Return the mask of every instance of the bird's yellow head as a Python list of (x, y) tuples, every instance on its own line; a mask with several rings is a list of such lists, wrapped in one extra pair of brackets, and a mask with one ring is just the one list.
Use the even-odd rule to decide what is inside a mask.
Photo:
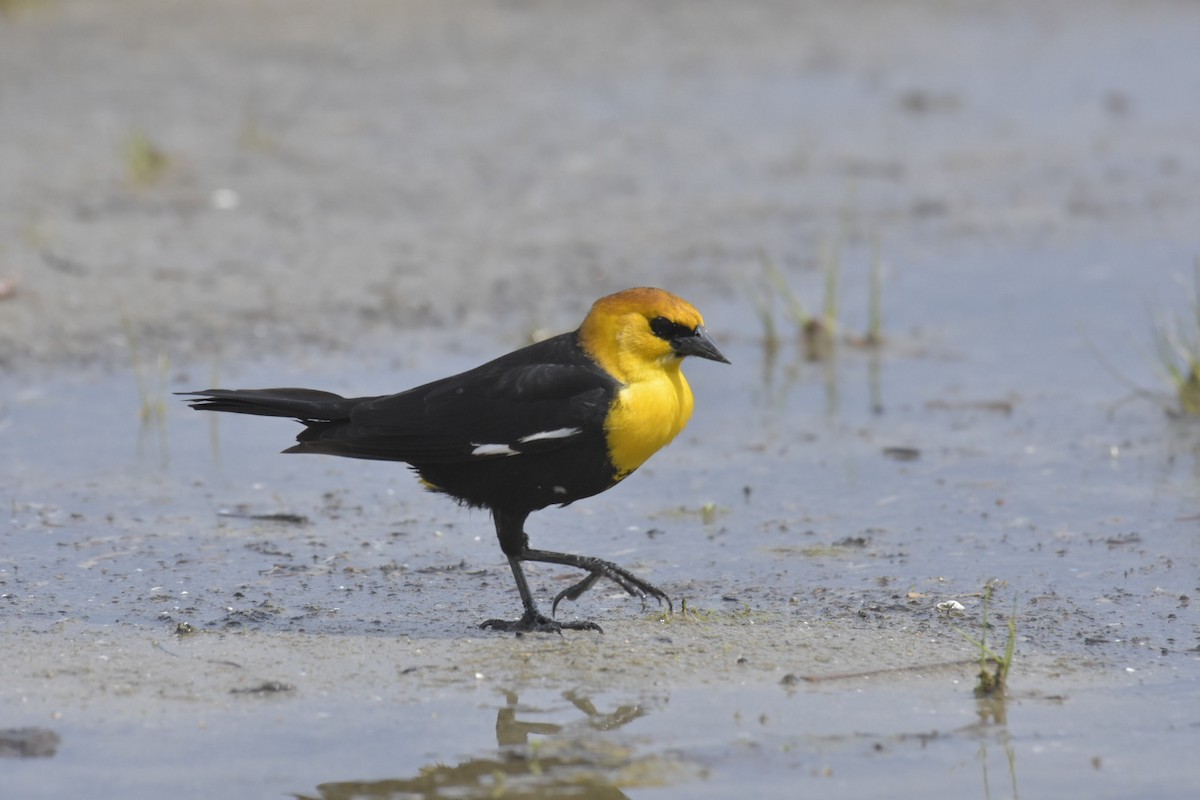
[(683, 356), (693, 355), (725, 363), (729, 363), (707, 334), (702, 316), (691, 304), (679, 297), (661, 289), (643, 287), (624, 290), (595, 301), (580, 329), (581, 344), (604, 369), (624, 383), (636, 382), (651, 374), (677, 370)]

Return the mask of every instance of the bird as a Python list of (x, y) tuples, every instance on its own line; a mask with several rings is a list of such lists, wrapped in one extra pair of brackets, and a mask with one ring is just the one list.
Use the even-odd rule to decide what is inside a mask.
[[(680, 433), (693, 413), (694, 398), (680, 364), (688, 356), (730, 364), (707, 331), (701, 313), (684, 299), (661, 289), (638, 286), (595, 300), (579, 328), (526, 346), (467, 371), (391, 395), (347, 398), (330, 392), (302, 388), (226, 389), (180, 392), (196, 410), (294, 418), (305, 426), (285, 453), (308, 453), (408, 463), (426, 488), (449, 496), (463, 505), (490, 510), (500, 547), (510, 566), (524, 611), (519, 619), (486, 619), (480, 628), (521, 634), (603, 629), (591, 620), (556, 620), (558, 605), (564, 599), (575, 601), (603, 577), (632, 596), (674, 608), (667, 593), (616, 564), (599, 558), (532, 548), (524, 527), (529, 514), (552, 505), (564, 506), (616, 486)], [(549, 617), (540, 611), (524, 573), (524, 562), (550, 563), (583, 570), (584, 577), (555, 596)]]

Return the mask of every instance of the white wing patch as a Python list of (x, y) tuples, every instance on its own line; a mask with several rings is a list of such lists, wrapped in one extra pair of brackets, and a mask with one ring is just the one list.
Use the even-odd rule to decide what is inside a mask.
[(471, 453), (472, 456), (507, 456), (518, 455), (519, 451), (512, 449), (508, 444), (480, 444), (472, 443), (473, 449)]
[(541, 440), (569, 438), (580, 434), (583, 431), (577, 427), (566, 427), (557, 429), (530, 434), (519, 439), (517, 442), (523, 444)]
[(512, 456), (520, 455), (521, 451), (516, 448), (521, 445), (539, 441), (571, 438), (582, 433), (582, 429), (577, 427), (565, 427), (557, 429), (534, 433), (520, 438), (515, 445), (500, 443), (471, 443), (472, 450), (470, 455), (478, 457)]

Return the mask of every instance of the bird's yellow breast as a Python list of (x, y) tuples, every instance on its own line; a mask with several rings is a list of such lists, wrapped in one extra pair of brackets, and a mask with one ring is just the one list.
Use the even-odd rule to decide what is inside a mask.
[(693, 408), (693, 395), (677, 361), (630, 382), (620, 389), (610, 409), (605, 426), (609, 454), (615, 469), (615, 480), (621, 480), (640, 466), (652, 455), (674, 439), (690, 419)]

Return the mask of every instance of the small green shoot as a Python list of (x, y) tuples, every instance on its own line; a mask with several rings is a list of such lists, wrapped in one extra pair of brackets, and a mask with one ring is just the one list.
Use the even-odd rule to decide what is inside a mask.
[(0, 15), (5, 17), (14, 16), (20, 12), (32, 10), (50, 5), (50, 0), (0, 0)]
[(122, 310), (121, 321), (129, 345), (132, 365), (140, 402), (139, 417), (143, 423), (152, 422), (161, 423), (167, 412), (167, 407), (169, 360), (165, 353), (160, 353), (156, 360), (156, 370), (154, 376), (147, 374), (150, 370), (145, 363), (139, 342), (128, 315)]
[(1153, 342), (1157, 358), (1168, 377), (1174, 389), (1179, 411), (1188, 416), (1200, 416), (1200, 257), (1194, 267), (1190, 320), (1186, 322), (1178, 317), (1173, 317), (1156, 325), (1153, 332)]
[(987, 644), (988, 619), (989, 603), (996, 583), (990, 580), (983, 590), (981, 610), (980, 637), (976, 638), (967, 632), (956, 629), (968, 641), (980, 650), (980, 670), (975, 691), (976, 697), (1003, 697), (1007, 690), (1007, 681), (1015, 653), (1016, 635), (1016, 614), (1017, 610), (1015, 597), (1013, 611), (1008, 620), (1008, 635), (1003, 656), (997, 655)]
[(718, 505), (710, 501), (694, 507), (683, 505), (656, 512), (653, 516), (657, 518), (663, 518), (680, 519), (698, 516), (704, 525), (710, 525), (722, 516), (729, 513), (729, 509)]
[(839, 236), (838, 241), (825, 244), (823, 255), (825, 280), (822, 318), (825, 325), (832, 331), (836, 328), (838, 315), (838, 289), (840, 280), (842, 243)]
[[(831, 362), (838, 342), (843, 253), (847, 242), (843, 233), (822, 243), (819, 259), (824, 286), (820, 313), (811, 313), (792, 288), (783, 272), (767, 252), (760, 248), (758, 255), (762, 270), (762, 279), (749, 294), (764, 328), (764, 343), (771, 356), (777, 350), (780, 339), (775, 313), (775, 302), (782, 301), (788, 316), (795, 325), (805, 360), (817, 362)], [(861, 348), (879, 348), (884, 344), (882, 299), (884, 263), (878, 233), (871, 236), (871, 255), (868, 290), (868, 327), (864, 334), (843, 335), (842, 339), (851, 346)]]
[(824, 280), (824, 294), (821, 314), (809, 316), (803, 319), (797, 318), (805, 357), (808, 361), (827, 361), (834, 355), (835, 336), (838, 325), (838, 287), (840, 280), (840, 244), (826, 243), (822, 250), (822, 256)]
[(794, 322), (801, 328), (808, 324), (812, 317), (807, 311), (799, 298), (791, 288), (785, 276), (765, 249), (760, 249), (759, 255), (765, 276), (783, 299)]
[(769, 291), (755, 291), (753, 286), (748, 294), (762, 325), (763, 331), (763, 345), (767, 352), (772, 355), (779, 349), (780, 339), (775, 319), (774, 301), (775, 295)]
[(1173, 403), (1160, 394), (1142, 387), (1112, 364), (1094, 343), (1085, 338), (1085, 343), (1098, 362), (1115, 380), (1127, 388), (1133, 396), (1146, 399), (1159, 406), (1171, 417), (1200, 417), (1200, 257), (1197, 257), (1194, 271), (1190, 322), (1175, 315), (1156, 315), (1151, 334), (1152, 350), (1146, 357), (1157, 362), (1173, 389)]
[(136, 187), (147, 187), (159, 182), (170, 167), (170, 160), (163, 150), (141, 132), (134, 132), (126, 141), (124, 147), (124, 159), (127, 178), (130, 184)]
[(876, 232), (871, 239), (871, 263), (869, 277), (869, 316), (867, 333), (864, 339), (864, 345), (871, 347), (877, 347), (883, 344), (882, 300), (883, 266), (879, 236)]

